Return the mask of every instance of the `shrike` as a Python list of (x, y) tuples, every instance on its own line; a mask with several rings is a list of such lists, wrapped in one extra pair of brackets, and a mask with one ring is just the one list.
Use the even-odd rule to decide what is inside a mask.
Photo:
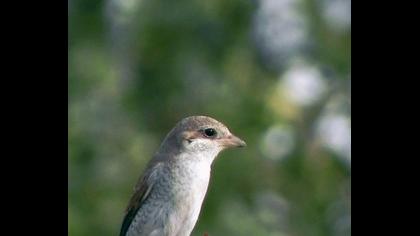
[(231, 133), (227, 127), (215, 119), (204, 116), (191, 116), (183, 119), (171, 130), (161, 144), (158, 150), (148, 164), (142, 176), (134, 189), (134, 193), (127, 208), (119, 236), (189, 236), (196, 224), (207, 189), (209, 181), (212, 163), (220, 151), (230, 147), (242, 147), (247, 146), (245, 142)]

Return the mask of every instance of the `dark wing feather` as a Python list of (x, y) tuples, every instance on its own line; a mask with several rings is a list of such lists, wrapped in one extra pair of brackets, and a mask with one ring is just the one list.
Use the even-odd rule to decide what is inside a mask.
[(135, 188), (135, 192), (131, 198), (128, 206), (126, 212), (122, 225), (120, 233), (120, 236), (125, 236), (129, 228), (132, 221), (136, 215), (139, 209), (145, 201), (149, 195), (153, 187), (153, 182), (154, 176), (161, 165), (161, 163), (157, 163), (154, 167), (150, 168), (146, 168), (150, 171), (146, 171), (144, 175), (138, 183)]

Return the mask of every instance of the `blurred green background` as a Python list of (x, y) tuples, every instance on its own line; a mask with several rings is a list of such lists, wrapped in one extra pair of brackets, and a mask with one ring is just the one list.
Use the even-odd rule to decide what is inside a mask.
[(350, 105), (351, 33), (350, 0), (211, 0), (170, 1), (158, 0), (68, 0), (69, 36), (69, 125), (69, 200), (68, 205), (69, 235), (118, 235), (124, 212), (134, 186), (145, 165), (169, 130), (182, 118), (191, 115), (209, 115), (225, 123), (232, 131), (247, 142), (248, 148), (224, 151), (214, 163), (209, 190), (193, 235), (200, 236), (207, 232), (210, 236), (231, 235), (309, 236), (351, 235), (351, 156)]

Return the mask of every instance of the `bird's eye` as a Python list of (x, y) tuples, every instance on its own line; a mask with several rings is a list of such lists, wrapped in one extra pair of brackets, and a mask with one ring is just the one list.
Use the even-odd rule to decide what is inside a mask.
[(215, 129), (211, 128), (208, 128), (204, 130), (204, 132), (205, 136), (210, 137), (214, 137), (217, 133)]

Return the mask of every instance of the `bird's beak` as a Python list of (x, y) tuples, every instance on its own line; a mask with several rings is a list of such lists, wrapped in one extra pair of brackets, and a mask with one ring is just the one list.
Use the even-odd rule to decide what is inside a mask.
[(230, 135), (225, 138), (220, 139), (220, 145), (225, 148), (234, 147), (245, 147), (246, 145), (245, 141), (242, 140), (234, 135)]

